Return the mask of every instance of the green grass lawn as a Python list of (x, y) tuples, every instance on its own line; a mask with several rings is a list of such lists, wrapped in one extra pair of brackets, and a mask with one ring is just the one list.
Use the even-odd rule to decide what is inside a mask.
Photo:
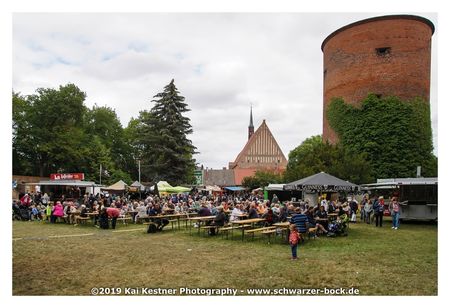
[[(186, 230), (174, 231), (169, 226), (161, 233), (145, 234), (141, 225), (118, 226), (117, 231), (140, 229), (128, 232), (114, 232), (95, 228), (89, 225), (76, 227), (62, 223), (53, 225), (39, 222), (13, 222), (13, 295), (89, 295), (92, 287), (120, 287), (177, 288), (181, 287), (222, 288), (235, 288), (239, 290), (249, 288), (359, 288), (362, 295), (437, 295), (437, 226), (425, 224), (402, 224), (400, 230), (392, 230), (388, 220), (383, 228), (376, 228), (359, 222), (350, 226), (348, 237), (309, 239), (299, 249), (299, 261), (290, 261), (290, 247), (279, 240), (270, 244), (256, 236), (254, 240), (241, 241), (237, 233), (233, 240), (217, 237), (198, 236), (195, 231), (191, 236)], [(55, 237), (61, 235), (82, 235), (87, 236)]]

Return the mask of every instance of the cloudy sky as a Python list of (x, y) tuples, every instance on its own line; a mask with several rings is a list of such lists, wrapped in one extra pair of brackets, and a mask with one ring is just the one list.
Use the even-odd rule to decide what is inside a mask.
[[(255, 130), (264, 118), (286, 156), (306, 138), (322, 133), (322, 60), (321, 43), (330, 33), (347, 24), (366, 18), (382, 15), (385, 13), (135, 13), (14, 13), (13, 18), (13, 63), (13, 90), (22, 94), (32, 94), (38, 87), (56, 87), (72, 82), (87, 94), (86, 106), (96, 105), (114, 108), (124, 126), (141, 111), (152, 107), (151, 98), (173, 79), (191, 109), (189, 113), (194, 132), (190, 137), (200, 153), (196, 156), (197, 162), (211, 168), (221, 168), (233, 161), (246, 142), (250, 103), (253, 107)], [(437, 154), (437, 48), (433, 48), (432, 65), (431, 105), (434, 147)], [(430, 19), (436, 27), (431, 47), (436, 47), (439, 34), (437, 15), (429, 13), (402, 12), (406, 14), (416, 14)]]

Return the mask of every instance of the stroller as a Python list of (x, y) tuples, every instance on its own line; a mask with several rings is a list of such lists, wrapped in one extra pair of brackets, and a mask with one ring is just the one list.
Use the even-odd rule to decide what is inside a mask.
[(28, 221), (30, 217), (29, 216), (29, 212), (27, 207), (21, 205), (13, 204), (12, 208), (13, 210), (12, 219), (15, 220), (24, 221)]
[(349, 220), (348, 216), (345, 214), (338, 217), (341, 219), (338, 219), (329, 223), (327, 236), (331, 237), (335, 237), (338, 235), (347, 236), (348, 234), (348, 224)]

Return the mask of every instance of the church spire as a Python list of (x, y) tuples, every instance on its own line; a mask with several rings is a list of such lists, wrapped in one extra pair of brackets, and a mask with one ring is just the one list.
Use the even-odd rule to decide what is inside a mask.
[(251, 104), (250, 117), (250, 122), (248, 128), (248, 138), (249, 140), (252, 135), (253, 135), (254, 131), (253, 119), (252, 112), (252, 106)]

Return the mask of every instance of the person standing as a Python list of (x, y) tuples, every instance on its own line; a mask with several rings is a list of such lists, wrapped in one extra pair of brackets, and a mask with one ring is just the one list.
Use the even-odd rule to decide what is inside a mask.
[(373, 210), (372, 200), (370, 199), (368, 199), (364, 205), (364, 220), (367, 224), (371, 224), (370, 223), (371, 214)]
[(51, 217), (53, 210), (53, 205), (49, 202), (46, 207), (45, 211), (46, 215), (46, 220), (50, 222), (51, 221)]
[(349, 203), (349, 204), (351, 211), (351, 218), (350, 222), (352, 222), (356, 223), (356, 217), (358, 209), (358, 202), (356, 201), (354, 195)]
[(373, 206), (373, 209), (376, 223), (376, 227), (382, 227), (383, 218), (384, 208), (384, 204), (380, 201), (382, 201), (383, 197), (379, 197), (378, 200), (376, 200)]
[(111, 207), (107, 207), (106, 210), (108, 218), (111, 218), (111, 225), (112, 229), (115, 229), (116, 225), (117, 218), (120, 216), (120, 210), (114, 205)]
[(48, 204), (50, 199), (47, 193), (44, 193), (43, 197), (41, 199), (42, 204), (43, 204), (46, 208)]
[(52, 213), (51, 218), (51, 223), (55, 223), (58, 217), (63, 217), (64, 215), (64, 209), (60, 201), (57, 201)]
[(391, 212), (392, 218), (392, 222), (393, 224), (392, 229), (398, 230), (399, 224), (400, 208), (399, 203), (396, 197), (393, 197), (389, 207)]
[(289, 242), (289, 243), (291, 247), (291, 251), (292, 255), (291, 259), (293, 260), (297, 260), (297, 251), (298, 243), (301, 238), (301, 237), (297, 229), (295, 224), (290, 224), (289, 229), (290, 227)]

